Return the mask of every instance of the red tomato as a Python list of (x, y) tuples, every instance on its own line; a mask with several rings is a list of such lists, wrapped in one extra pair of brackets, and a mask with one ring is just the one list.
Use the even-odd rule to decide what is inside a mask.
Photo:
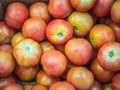
[(37, 3), (33, 3), (30, 7), (29, 9), (30, 15), (30, 17), (39, 17), (43, 19), (43, 21), (44, 19), (47, 24), (50, 20), (51, 18), (51, 16), (48, 10), (48, 4), (47, 4), (43, 2), (35, 2)]
[(19, 2), (14, 2), (12, 3), (11, 3), (7, 6), (5, 14), (5, 20), (7, 24), (11, 27), (16, 29), (20, 29), (22, 26), (24, 22), (28, 17), (28, 12), (29, 14), (27, 6), (24, 5), (26, 4)]
[(58, 77), (64, 72), (67, 66), (67, 60), (64, 54), (57, 50), (51, 50), (46, 52), (42, 55), (41, 59), (41, 63), (43, 68), (47, 73), (49, 76)]
[(120, 43), (113, 41), (109, 42), (108, 42), (103, 45), (99, 50), (97, 55), (97, 59), (100, 65), (105, 69), (111, 71), (119, 71), (120, 69), (119, 64), (120, 66), (120, 54), (119, 56), (120, 52)]
[(92, 88), (92, 86), (94, 83), (94, 77), (92, 72), (88, 69), (84, 67), (80, 66), (76, 67), (73, 67), (68, 71), (67, 76), (67, 81), (73, 84), (77, 89), (84, 90), (89, 89), (91, 86)]
[(90, 68), (94, 75), (95, 79), (101, 82), (106, 83), (104, 82), (109, 82), (112, 78), (114, 74), (114, 72), (109, 71), (105, 69), (100, 66), (97, 59), (95, 59), (91, 64)]
[(71, 24), (64, 20), (60, 19), (54, 19), (56, 20), (52, 20), (47, 26), (46, 31), (46, 36), (50, 42), (52, 42), (54, 44), (64, 44), (65, 43), (73, 37), (73, 29), (71, 25)]
[(98, 17), (104, 17), (110, 14), (110, 11), (113, 4), (115, 0), (96, 0), (96, 3), (95, 4), (91, 10), (94, 15)]
[(90, 59), (90, 58), (92, 54), (92, 47), (90, 43), (85, 39), (81, 38), (72, 38), (74, 39), (70, 39), (65, 45), (65, 55), (67, 56), (71, 63), (75, 64), (76, 65), (82, 65), (87, 64)]
[(71, 5), (69, 0), (49, 0), (48, 7), (48, 9), (51, 15), (55, 18), (66, 18), (73, 10), (72, 6)]
[(45, 39), (45, 36), (46, 24), (44, 20), (38, 17), (34, 17), (27, 19), (24, 23), (22, 28), (22, 32), (25, 38), (30, 38), (39, 42)]

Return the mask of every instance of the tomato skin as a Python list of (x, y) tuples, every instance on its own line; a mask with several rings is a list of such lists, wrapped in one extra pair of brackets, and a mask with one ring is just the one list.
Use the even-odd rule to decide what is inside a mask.
[(100, 66), (100, 65), (97, 59), (93, 60), (91, 64), (90, 69), (93, 73), (96, 80), (97, 80), (104, 83), (109, 82), (112, 78), (114, 74), (114, 72), (109, 71)]
[(23, 3), (19, 2), (14, 2), (12, 3), (7, 6), (7, 8), (5, 14), (5, 20), (7, 24), (11, 27), (16, 29), (20, 29), (22, 26), (24, 22), (28, 17), (28, 10), (27, 6)]
[(91, 86), (92, 88), (92, 86), (94, 83), (94, 77), (92, 72), (85, 67), (81, 66), (75, 66), (77, 67), (73, 67), (68, 71), (67, 76), (67, 81), (73, 84), (77, 89), (84, 90), (89, 89)]

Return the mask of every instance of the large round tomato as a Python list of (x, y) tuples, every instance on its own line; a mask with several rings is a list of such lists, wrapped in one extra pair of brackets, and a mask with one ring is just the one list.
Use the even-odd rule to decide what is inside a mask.
[(89, 61), (92, 54), (92, 47), (90, 43), (85, 39), (81, 38), (72, 38), (74, 39), (70, 39), (65, 45), (65, 54), (68, 58), (70, 61), (71, 62), (76, 65), (83, 65), (87, 63)]
[(79, 67), (72, 67), (68, 72), (67, 77), (67, 81), (73, 84), (77, 89), (84, 90), (89, 89), (91, 86), (92, 88), (92, 86), (94, 83), (94, 77), (92, 72), (86, 68), (81, 66), (77, 66)]
[(42, 51), (39, 43), (31, 39), (25, 39), (21, 40), (18, 44), (14, 46), (13, 51), (13, 55), (15, 58), (17, 62), (20, 66), (28, 67), (36, 65), (39, 63), (41, 57)]

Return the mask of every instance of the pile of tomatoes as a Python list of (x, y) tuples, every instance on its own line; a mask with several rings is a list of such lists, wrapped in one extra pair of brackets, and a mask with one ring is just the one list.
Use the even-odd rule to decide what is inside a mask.
[(120, 0), (49, 0), (47, 3), (40, 1), (35, 2), (27, 6), (26, 3), (20, 2), (15, 1), (8, 4), (4, 9), (4, 18), (0, 22), (0, 90), (120, 90), (120, 72), (120, 29)]

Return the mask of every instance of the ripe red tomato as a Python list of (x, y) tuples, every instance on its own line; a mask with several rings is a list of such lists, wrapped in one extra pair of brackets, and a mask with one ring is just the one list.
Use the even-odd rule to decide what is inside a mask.
[(47, 73), (49, 76), (58, 77), (64, 72), (67, 66), (67, 60), (64, 54), (57, 50), (51, 50), (46, 52), (42, 55), (41, 59), (41, 63), (43, 68)]
[(93, 74), (90, 70), (85, 67), (81, 66), (76, 66), (78, 67), (73, 67), (68, 71), (67, 76), (67, 81), (73, 84), (77, 89), (84, 90), (89, 89), (91, 86), (92, 88), (92, 86), (94, 83), (94, 78)]
[(91, 10), (94, 15), (98, 17), (104, 17), (110, 14), (110, 11), (113, 4), (115, 0), (96, 0), (96, 3), (95, 4)]
[(74, 39), (70, 39), (65, 45), (65, 50), (64, 48), (65, 52), (65, 55), (69, 58), (67, 59), (71, 61), (70, 62), (76, 65), (82, 65), (87, 64), (90, 59), (90, 58), (92, 54), (92, 47), (90, 43), (85, 39), (81, 38), (72, 38)]
[(55, 18), (60, 18), (58, 19), (62, 18), (66, 18), (69, 14), (70, 16), (70, 14), (73, 10), (73, 9), (71, 5), (69, 0), (49, 0), (48, 7), (48, 9), (51, 15)]
[(34, 17), (27, 19), (24, 23), (22, 29), (23, 36), (26, 38), (30, 38), (39, 42), (45, 39), (45, 36), (46, 24), (44, 20), (38, 17)]
[(119, 56), (120, 52), (120, 43), (113, 41), (109, 42), (108, 42), (103, 45), (99, 50), (97, 54), (97, 59), (100, 65), (105, 69), (111, 71), (119, 71), (120, 69), (119, 64), (120, 66), (120, 54)]
[(12, 2), (14, 3), (10, 3), (7, 7), (5, 13), (5, 20), (7, 24), (11, 27), (16, 29), (20, 29), (22, 26), (24, 22), (28, 17), (28, 12), (29, 14), (27, 6), (23, 3), (19, 2)]
[(46, 31), (46, 36), (48, 40), (54, 44), (63, 44), (67, 42), (67, 41), (73, 37), (73, 29), (71, 25), (71, 24), (64, 20), (60, 19), (54, 19), (56, 20), (52, 20), (47, 26)]
[(31, 5), (29, 9), (30, 17), (39, 17), (43, 19), (43, 21), (44, 19), (47, 24), (51, 19), (51, 16), (48, 10), (48, 4), (47, 4), (43, 2), (38, 2), (31, 4)]
[(101, 67), (97, 59), (93, 60), (95, 61), (92, 61), (90, 68), (94, 75), (95, 79), (101, 82), (106, 83), (104, 82), (109, 82), (112, 78), (114, 74), (114, 72), (109, 71)]

